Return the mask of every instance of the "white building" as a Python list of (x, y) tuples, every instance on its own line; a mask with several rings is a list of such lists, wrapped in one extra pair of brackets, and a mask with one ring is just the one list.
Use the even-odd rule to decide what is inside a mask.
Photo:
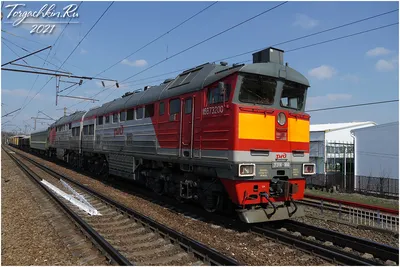
[(394, 123), (389, 123), (366, 128), (353, 130), (351, 131), (354, 136), (355, 142), (355, 152), (356, 156), (355, 165), (355, 175), (362, 176), (383, 177), (399, 179), (399, 122), (392, 122)]
[(388, 193), (398, 194), (399, 164), (399, 122), (394, 122), (366, 128), (353, 130), (351, 131), (354, 136), (355, 142), (355, 188), (366, 191), (373, 191), (383, 193)]
[(353, 138), (351, 134), (351, 130), (374, 126), (377, 124), (371, 121), (366, 122), (335, 123), (323, 124), (318, 124), (310, 125), (310, 161), (316, 164), (317, 174), (326, 174), (327, 172), (340, 170), (345, 174), (347, 165), (351, 164), (354, 157), (353, 154)]

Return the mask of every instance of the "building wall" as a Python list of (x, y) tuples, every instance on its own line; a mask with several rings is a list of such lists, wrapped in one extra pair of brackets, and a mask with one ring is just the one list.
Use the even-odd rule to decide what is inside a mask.
[(310, 162), (316, 164), (316, 173), (319, 174), (324, 174), (325, 170), (324, 169), (325, 147), (325, 132), (323, 131), (319, 131), (317, 132), (311, 132), (310, 135)]
[(381, 177), (382, 178), (392, 178), (399, 179), (399, 122), (384, 124), (367, 128), (355, 130), (353, 132), (355, 136), (355, 176)]
[(351, 135), (351, 130), (359, 129), (361, 128), (370, 127), (376, 125), (373, 123), (367, 123), (369, 124), (360, 125), (356, 125), (356, 123), (353, 127), (349, 127), (344, 129), (336, 129), (329, 131), (326, 132), (325, 136), (325, 140), (328, 141), (332, 141), (349, 142), (353, 143), (353, 139)]

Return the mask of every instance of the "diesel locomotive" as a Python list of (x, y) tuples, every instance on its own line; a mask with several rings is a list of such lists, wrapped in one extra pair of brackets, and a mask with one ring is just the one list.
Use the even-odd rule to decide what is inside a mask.
[(146, 87), (138, 92), (128, 92), (119, 98), (87, 111), (79, 111), (59, 119), (46, 130), (31, 134), (30, 149), (64, 160), (76, 168), (83, 168), (105, 178), (109, 175), (123, 177), (144, 185), (159, 194), (171, 195), (181, 201), (193, 201), (202, 205), (207, 211), (212, 212), (234, 209), (242, 221), (252, 223), (286, 219), (303, 216), (305, 212), (293, 201), (304, 198), (305, 176), (315, 174), (315, 165), (309, 162), (309, 115), (305, 113), (306, 96), (309, 82), (303, 75), (283, 62), (283, 51), (271, 47), (253, 54), (253, 64), (207, 63), (184, 71), (174, 79), (168, 79), (158, 86)]

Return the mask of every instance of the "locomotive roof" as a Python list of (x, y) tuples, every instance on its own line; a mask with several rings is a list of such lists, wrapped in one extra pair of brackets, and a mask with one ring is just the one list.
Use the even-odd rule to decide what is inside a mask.
[(82, 116), (87, 112), (84, 111), (78, 111), (74, 113), (67, 116), (62, 117), (56, 121), (56, 122), (51, 125), (51, 127), (54, 127), (70, 123), (74, 121), (80, 120)]
[[(152, 103), (156, 101), (173, 97), (192, 92), (198, 91), (205, 87), (210, 85), (236, 72), (248, 73), (264, 75), (277, 78), (281, 78), (309, 86), (309, 83), (305, 76), (290, 67), (271, 62), (265, 63), (256, 63), (245, 65), (235, 65), (231, 66), (212, 63), (206, 63), (185, 71), (180, 74), (173, 80), (167, 80), (163, 83), (157, 86), (153, 86), (143, 91), (136, 93), (132, 93), (104, 104), (100, 107), (89, 110), (85, 117), (96, 116), (102, 115), (128, 108)], [(59, 119), (52, 127), (78, 120), (86, 112), (77, 112), (73, 114)]]
[(119, 98), (104, 104), (91, 115), (100, 115), (109, 113), (123, 109), (135, 106), (148, 104), (160, 100), (200, 90), (205, 87), (219, 80), (236, 72), (241, 72), (257, 74), (269, 76), (277, 78), (282, 78), (309, 86), (308, 80), (300, 73), (288, 66), (284, 66), (276, 63), (269, 62), (267, 63), (259, 63), (244, 65), (225, 66), (213, 63), (207, 63), (185, 71), (178, 75), (174, 80), (165, 82), (157, 86), (151, 87), (144, 91)]

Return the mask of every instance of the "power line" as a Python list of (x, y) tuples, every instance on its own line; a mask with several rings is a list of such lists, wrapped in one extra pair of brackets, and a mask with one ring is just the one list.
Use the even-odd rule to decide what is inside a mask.
[[(1, 42), (10, 50), (18, 57), (22, 57), (17, 53), (9, 46), (3, 41)], [(23, 58), (22, 60), (28, 65), (29, 65)]]
[[(323, 30), (310, 34), (302, 36), (285, 41), (271, 45), (269, 46), (276, 46), (285, 44), (289, 43), (314, 36), (331, 31), (345, 27), (352, 25), (369, 20), (375, 18), (382, 16), (398, 11), (398, 9), (397, 9), (382, 13), (372, 16), (361, 19), (351, 22), (340, 25)], [(260, 48), (249, 51), (232, 56), (216, 60), (214, 61), (221, 61), (237, 57), (265, 49), (265, 47), (261, 47), (263, 48)]]
[(210, 37), (206, 38), (206, 39), (191, 46), (163, 60), (156, 63), (142, 71), (130, 76), (122, 81), (123, 82), (132, 78), (162, 63), (170, 59), (187, 51), (214, 38), (223, 34), (254, 19), (271, 11), (287, 3), (289, 1), (286, 1), (275, 6), (258, 14), (243, 21), (237, 24)]
[(313, 46), (322, 44), (338, 40), (347, 38), (358, 35), (373, 31), (396, 25), (400, 24), (397, 22), (398, 23), (394, 23), (378, 27), (363, 31), (348, 35), (324, 41), (301, 47), (285, 51), (288, 52), (289, 52), (306, 48)]
[(168, 30), (168, 31), (149, 42), (130, 54), (109, 67), (95, 76), (97, 76), (105, 72), (118, 64), (123, 60), (128, 58), (145, 48), (151, 44), (155, 42), (160, 39), (166, 35), (170, 33), (184, 24), (193, 18), (197, 16), (213, 6), (214, 5), (218, 3), (218, 1), (217, 1), (209, 5), (190, 17), (180, 23), (172, 28)]
[(304, 111), (308, 113), (311, 112), (321, 111), (330, 110), (346, 108), (356, 107), (363, 106), (373, 105), (380, 104), (396, 102), (400, 101), (398, 100), (387, 100), (385, 101), (373, 102), (357, 104), (352, 105), (340, 106), (325, 108), (310, 110)]
[[(242, 25), (254, 19), (271, 11), (287, 3), (288, 1), (281, 3), (260, 13), (230, 27), (229, 28), (224, 30), (205, 39), (177, 53), (160, 61), (141, 71), (135, 74), (130, 76), (123, 80), (121, 81), (123, 82), (128, 80), (152, 68), (162, 63), (179, 55), (193, 48), (210, 40)], [(98, 92), (100, 93), (112, 87), (110, 87)], [(112, 92), (104, 99), (106, 99), (114, 92)]]
[[(99, 18), (94, 24), (91, 28), (76, 46), (74, 49), (62, 64), (59, 68), (58, 66), (58, 70), (60, 70), (65, 63), (73, 53), (80, 44), (86, 37), (97, 24), (104, 15), (112, 5), (115, 2), (112, 2)], [(29, 101), (25, 106), (23, 103), (23, 106), (20, 111), (20, 112), (16, 114), (13, 118), (20, 114), (21, 111), (39, 94), (44, 88), (54, 77), (51, 77), (41, 88)], [(36, 82), (39, 76), (40, 75), (38, 75), (31, 89), (32, 89)], [(53, 46), (59, 39), (58, 37)], [(46, 61), (50, 53), (50, 50), (49, 53), (47, 56)], [(67, 27), (65, 27), (62, 33), (63, 33), (66, 28)], [(60, 35), (59, 37), (62, 35), (60, 33)], [(25, 98), (24, 102), (25, 104), (25, 100), (26, 100)]]
[(114, 1), (113, 1), (102, 14), (98, 19), (92, 26), (82, 39), (79, 42), (75, 47), (71, 53), (69, 55), (64, 61), (60, 67), (61, 68), (70, 57), (75, 51), (81, 43), (87, 36), (97, 24), (114, 3)]
[[(71, 17), (68, 22), (65, 26), (61, 33), (59, 35), (54, 43), (53, 47), (54, 46), (64, 33), (66, 29), (70, 24), (71, 21), (73, 17)], [(84, 1), (81, 1), (77, 8), (77, 10), (80, 8), (83, 2)], [(55, 58), (56, 52), (56, 48), (52, 57), (53, 58)]]
[[(303, 39), (312, 36), (325, 32), (340, 28), (358, 23), (374, 18), (392, 13), (398, 11), (398, 9), (390, 11), (372, 16), (355, 21), (323, 30), (315, 33), (292, 39), (279, 43), (277, 44), (282, 44), (291, 42), (297, 40)], [(369, 32), (377, 30), (396, 25), (397, 23), (387, 25), (352, 34), (340, 37), (309, 45), (293, 49), (286, 51), (287, 52), (294, 51), (302, 49), (313, 46), (335, 41), (342, 39), (351, 37)], [(162, 76), (186, 70), (187, 68), (178, 70), (165, 73), (129, 82), (127, 83), (132, 83), (153, 78)], [(236, 57), (246, 54), (251, 53), (259, 50), (253, 50), (247, 52), (235, 55), (230, 57), (224, 58), (225, 59)], [(98, 95), (106, 90), (110, 89), (112, 86), (103, 90), (93, 96), (93, 97)], [(81, 102), (71, 105), (70, 108), (83, 102), (82, 100)], [(251, 62), (251, 60), (241, 61), (240, 63)], [(215, 62), (220, 60), (214, 60)], [(224, 59), (219, 59), (222, 60)]]
[[(174, 30), (178, 28), (193, 18), (202, 13), (217, 3), (219, 2), (217, 1), (204, 8), (198, 12), (182, 22), (177, 25), (158, 37), (135, 51), (122, 59), (118, 61), (114, 64), (97, 74), (94, 76), (96, 77), (107, 71), (115, 66), (125, 59), (129, 58), (130, 57), (136, 53), (140, 51), (151, 44), (163, 37)], [(75, 88), (66, 95), (69, 95), (77, 89), (79, 87), (77, 87)], [(93, 97), (96, 96), (95, 94)], [(84, 85), (86, 83), (85, 81)]]
[[(323, 30), (310, 34), (295, 38), (285, 41), (271, 45), (269, 46), (276, 46), (285, 44), (303, 39), (323, 33), (341, 28), (359, 23), (368, 20), (389, 14), (398, 11), (398, 9), (397, 9), (379, 14), (351, 22), (330, 28)], [(216, 62), (225, 60), (241, 56), (258, 51), (259, 51), (265, 48), (266, 47), (264, 47), (252, 50), (242, 53), (227, 57), (215, 60), (211, 62)], [(176, 70), (178, 71), (174, 71), (155, 76), (149, 78), (159, 77), (165, 75), (172, 73), (179, 72), (182, 70)], [(322, 42), (324, 43), (342, 39), (345, 37), (340, 37), (338, 38), (333, 39), (326, 41)], [(346, 37), (349, 37), (368, 32), (368, 31), (366, 31), (361, 33), (357, 33)], [(298, 50), (302, 48), (296, 48), (298, 49), (289, 50), (291, 51)], [(393, 26), (391, 25), (386, 25), (382, 27), (386, 27)], [(373, 30), (368, 30), (371, 31), (376, 30), (378, 29), (371, 29)], [(140, 81), (138, 80), (134, 81), (131, 81), (133, 82)], [(248, 61), (242, 61), (245, 62), (250, 62)], [(186, 68), (181, 71), (188, 69)], [(286, 53), (290, 51), (285, 51)], [(315, 45), (317, 44), (312, 44)], [(146, 79), (148, 78), (143, 78)]]
[[(3, 37), (0, 38), (10, 43), (17, 47), (26, 52), (31, 53), (31, 51), (11, 41)], [(40, 56), (35, 54), (34, 56), (44, 61), (44, 63), (47, 63), (54, 66), (58, 68), (58, 66), (54, 64), (47, 60), (47, 57), (45, 60), (42, 56), (41, 58)], [(66, 71), (68, 70), (62, 69)], [(50, 51), (52, 49), (51, 47)], [(43, 65), (44, 67), (44, 64)]]

